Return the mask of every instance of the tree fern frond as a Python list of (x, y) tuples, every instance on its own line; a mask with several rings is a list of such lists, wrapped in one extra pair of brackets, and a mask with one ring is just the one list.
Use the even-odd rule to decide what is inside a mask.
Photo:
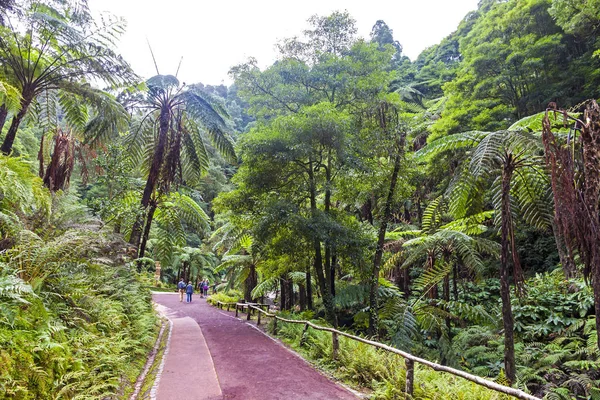
[(440, 196), (430, 202), (426, 208), (423, 213), (422, 220), (422, 232), (429, 232), (437, 226), (441, 220), (441, 216), (444, 211), (445, 207), (445, 202), (443, 196)]
[(428, 160), (446, 151), (456, 150), (475, 147), (482, 139), (488, 136), (488, 132), (473, 131), (445, 136), (433, 141), (423, 148), (415, 153), (418, 159)]

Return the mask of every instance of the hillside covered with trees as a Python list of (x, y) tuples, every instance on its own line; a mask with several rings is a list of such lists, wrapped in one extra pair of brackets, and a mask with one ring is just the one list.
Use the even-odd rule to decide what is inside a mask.
[[(386, 343), (423, 358), (458, 368), (547, 399), (594, 399), (600, 397), (600, 171), (600, 5), (597, 0), (480, 0), (477, 10), (465, 16), (456, 31), (412, 60), (403, 54), (401, 42), (384, 21), (375, 21), (369, 38), (357, 37), (356, 21), (345, 11), (310, 17), (303, 32), (276, 43), (277, 61), (263, 69), (254, 57), (230, 69), (231, 85), (183, 84), (174, 73), (140, 78), (116, 49), (126, 21), (110, 15), (94, 20), (85, 1), (42, 0), (0, 0), (0, 371), (0, 398), (114, 398), (127, 396), (158, 334), (159, 322), (152, 309), (150, 290), (173, 290), (180, 277), (193, 282), (208, 278), (219, 292), (213, 299), (271, 302), (290, 318), (309, 319)], [(404, 370), (388, 357), (359, 348), (348, 349), (336, 362), (326, 361), (323, 336), (311, 332), (298, 350), (328, 371), (376, 399), (403, 398)], [(445, 376), (429, 374), (416, 389), (415, 398), (501, 398), (468, 389)], [(279, 334), (295, 341), (303, 333), (290, 327)]]

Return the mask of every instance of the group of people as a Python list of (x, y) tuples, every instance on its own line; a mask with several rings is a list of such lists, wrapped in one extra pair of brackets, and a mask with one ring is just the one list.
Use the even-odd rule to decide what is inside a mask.
[[(178, 289), (180, 296), (180, 302), (184, 302), (183, 301), (184, 294), (186, 294), (186, 303), (190, 303), (192, 300), (192, 295), (194, 292), (194, 287), (190, 281), (186, 284), (183, 278), (181, 278), (178, 284)], [(204, 279), (198, 283), (198, 289), (200, 293), (201, 298), (208, 296), (209, 283), (209, 279)]]

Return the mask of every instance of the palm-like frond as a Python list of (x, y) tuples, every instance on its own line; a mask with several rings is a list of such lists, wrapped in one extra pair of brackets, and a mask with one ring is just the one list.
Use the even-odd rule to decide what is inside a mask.
[(0, 104), (6, 107), (7, 111), (12, 112), (17, 112), (20, 108), (20, 104), (21, 96), (19, 90), (13, 86), (12, 86), (7, 83), (0, 80)]
[(182, 99), (185, 103), (187, 112), (201, 124), (207, 131), (212, 142), (222, 155), (231, 161), (235, 161), (235, 151), (233, 145), (233, 141), (227, 132), (228, 129), (224, 119), (208, 101), (197, 93), (189, 92), (181, 93)]
[(444, 197), (440, 196), (430, 202), (426, 208), (423, 213), (422, 220), (422, 232), (428, 232), (435, 228), (439, 224), (442, 215), (445, 210), (445, 206)]
[(8, 157), (0, 155), (0, 209), (4, 211), (22, 213), (26, 215), (30, 215), (36, 212), (46, 216), (50, 214), (51, 202), (50, 193), (44, 188), (40, 179), (32, 173), (32, 168), (31, 164), (17, 158)]
[(475, 235), (479, 235), (487, 231), (488, 227), (482, 223), (494, 217), (495, 211), (491, 210), (467, 216), (463, 218), (460, 218), (441, 226), (440, 229), (445, 230), (457, 231), (471, 236)]
[(278, 287), (279, 283), (279, 278), (275, 277), (271, 277), (263, 280), (257, 284), (257, 286), (252, 290), (251, 294), (252, 298), (259, 298), (264, 296), (271, 292), (275, 291)]
[[(118, 138), (120, 133), (127, 131), (130, 117), (124, 107), (119, 103), (115, 97), (104, 91), (92, 87), (86, 84), (76, 84), (64, 82), (60, 84), (60, 103), (66, 114), (67, 121), (70, 125), (74, 125), (85, 135), (85, 143), (93, 145), (99, 144), (111, 139)], [(91, 107), (91, 112), (88, 111), (87, 107)]]
[(475, 131), (467, 132), (445, 136), (430, 143), (416, 153), (417, 158), (426, 160), (436, 156), (444, 152), (449, 151), (475, 147), (482, 139), (489, 135), (487, 132)]

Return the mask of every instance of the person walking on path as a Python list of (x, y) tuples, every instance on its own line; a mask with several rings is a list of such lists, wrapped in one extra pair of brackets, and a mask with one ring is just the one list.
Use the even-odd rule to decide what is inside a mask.
[(186, 289), (186, 295), (187, 295), (186, 299), (186, 303), (191, 303), (192, 300), (193, 288), (192, 282), (190, 281), (187, 286)]
[(180, 302), (183, 302), (184, 293), (186, 292), (186, 286), (183, 278), (181, 278), (179, 283), (178, 284), (178, 289), (180, 297)]
[(200, 294), (200, 298), (203, 298), (203, 290), (204, 280), (203, 280), (199, 282), (198, 283), (198, 289)]
[(207, 278), (204, 283), (203, 290), (205, 298), (206, 297), (208, 297), (209, 281)]

